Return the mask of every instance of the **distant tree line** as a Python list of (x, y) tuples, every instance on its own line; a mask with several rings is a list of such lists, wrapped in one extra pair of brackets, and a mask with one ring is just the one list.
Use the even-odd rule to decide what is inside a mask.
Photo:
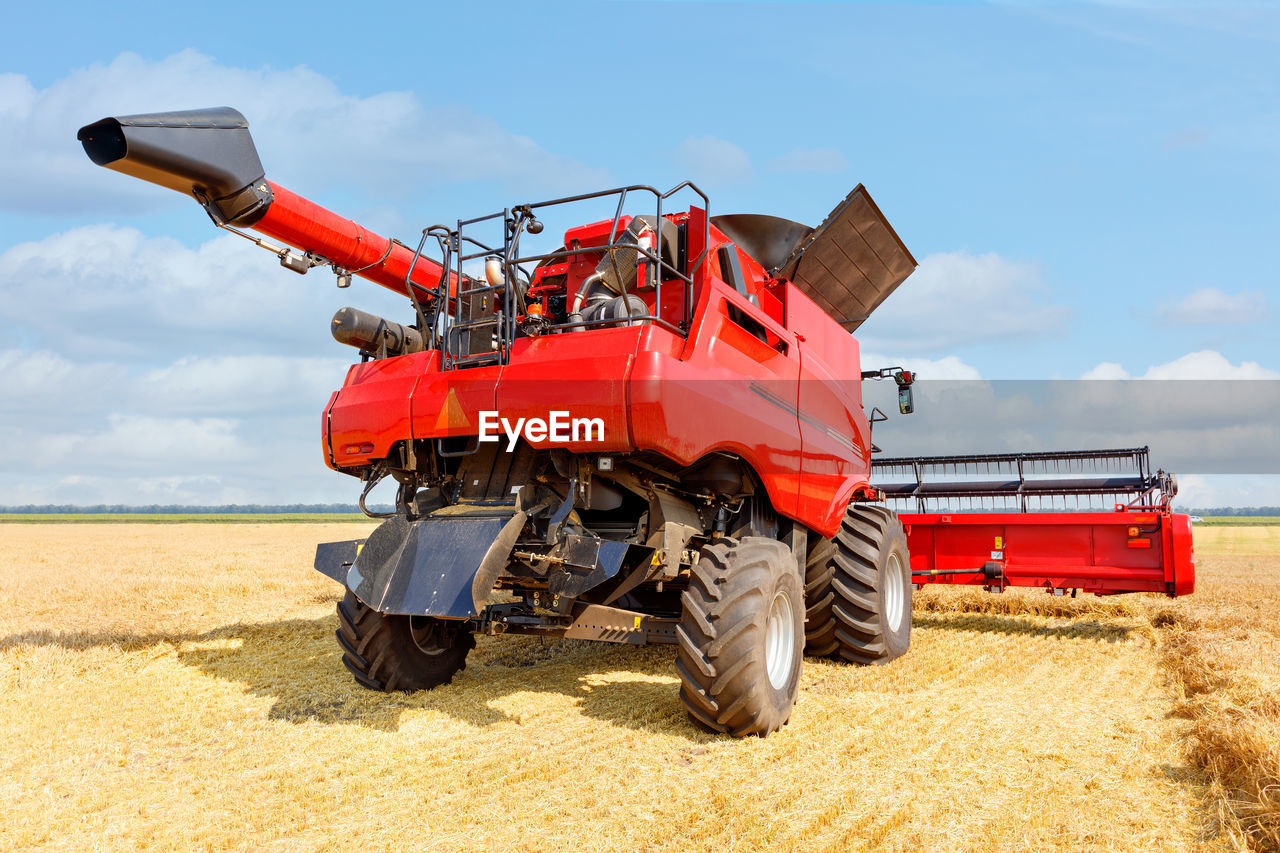
[[(44, 514), (264, 514), (311, 513), (356, 513), (360, 511), (356, 504), (336, 503), (332, 504), (290, 504), (284, 505), (238, 504), (210, 506), (170, 505), (145, 505), (135, 506), (115, 504), (110, 505), (102, 504), (88, 506), (66, 505), (25, 505), (0, 507), (0, 513)], [(389, 511), (391, 506), (370, 505), (372, 511)]]
[(1261, 507), (1231, 507), (1178, 509), (1179, 512), (1184, 512), (1188, 514), (1203, 516), (1280, 516), (1280, 506), (1263, 506)]

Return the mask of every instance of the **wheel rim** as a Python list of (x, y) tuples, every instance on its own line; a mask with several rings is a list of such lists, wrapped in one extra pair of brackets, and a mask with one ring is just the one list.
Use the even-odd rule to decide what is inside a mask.
[(897, 553), (891, 553), (887, 562), (884, 575), (884, 607), (886, 628), (891, 632), (896, 632), (900, 627), (904, 613), (904, 602), (905, 596), (901, 562)]
[(442, 654), (448, 649), (442, 641), (443, 630), (441, 625), (426, 617), (412, 616), (410, 620), (410, 636), (415, 645), (421, 652), (433, 656)]
[(775, 689), (784, 689), (790, 677), (795, 653), (795, 620), (790, 600), (785, 591), (779, 590), (772, 601), (766, 623), (765, 644), (765, 660), (768, 679)]

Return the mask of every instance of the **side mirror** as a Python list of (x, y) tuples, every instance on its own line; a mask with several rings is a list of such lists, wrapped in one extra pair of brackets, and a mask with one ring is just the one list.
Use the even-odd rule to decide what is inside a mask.
[[(915, 373), (896, 367), (889, 367), (876, 370), (861, 371), (861, 379), (879, 380), (892, 376), (898, 386), (899, 410), (901, 414), (911, 414), (914, 410), (914, 405), (911, 387), (916, 377)], [(872, 423), (877, 422), (874, 415), (878, 410), (873, 410)]]
[(898, 388), (898, 402), (900, 414), (911, 414), (914, 410), (913, 396), (911, 387), (915, 377), (910, 371), (898, 371), (893, 375)]

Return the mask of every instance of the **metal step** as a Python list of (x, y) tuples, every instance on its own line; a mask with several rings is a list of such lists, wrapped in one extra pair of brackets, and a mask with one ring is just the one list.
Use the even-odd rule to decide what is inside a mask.
[(478, 366), (488, 364), (498, 363), (501, 359), (502, 353), (495, 351), (490, 351), (471, 355), (455, 356), (449, 356), (447, 369)]

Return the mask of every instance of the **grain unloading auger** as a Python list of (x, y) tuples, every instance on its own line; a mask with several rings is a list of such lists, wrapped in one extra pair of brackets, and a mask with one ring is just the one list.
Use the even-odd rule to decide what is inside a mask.
[[(381, 690), (435, 688), (462, 670), (475, 634), (527, 634), (635, 644), (674, 643), (683, 703), (698, 724), (735, 735), (768, 734), (790, 719), (804, 654), (883, 664), (908, 650), (913, 587), (927, 580), (1115, 592), (1189, 593), (1193, 579), (1189, 526), (1163, 502), (1114, 513), (951, 513), (894, 514), (885, 497), (923, 500), (934, 484), (925, 474), (939, 459), (883, 460), (886, 473), (910, 463), (914, 483), (895, 490), (873, 485), (871, 430), (860, 387), (864, 379), (895, 378), (903, 414), (911, 411), (911, 373), (895, 368), (862, 371), (854, 330), (915, 269), (915, 261), (865, 190), (857, 186), (817, 228), (762, 215), (709, 216), (706, 196), (688, 181), (666, 192), (640, 185), (526, 205), (424, 231), (416, 249), (375, 234), (267, 180), (242, 115), (219, 109), (102, 119), (78, 133), (93, 162), (194, 196), (214, 221), (268, 248), (296, 273), (328, 265), (344, 287), (357, 274), (409, 297), (413, 318), (402, 325), (345, 307), (334, 317), (333, 334), (362, 353), (323, 412), (324, 454), (330, 468), (362, 479), (365, 492), (388, 476), (396, 481), (396, 507), (367, 540), (321, 545), (315, 567), (346, 586), (337, 631), (343, 662), (361, 684)], [(526, 248), (552, 218), (601, 203), (608, 215), (567, 229), (544, 250)]]

